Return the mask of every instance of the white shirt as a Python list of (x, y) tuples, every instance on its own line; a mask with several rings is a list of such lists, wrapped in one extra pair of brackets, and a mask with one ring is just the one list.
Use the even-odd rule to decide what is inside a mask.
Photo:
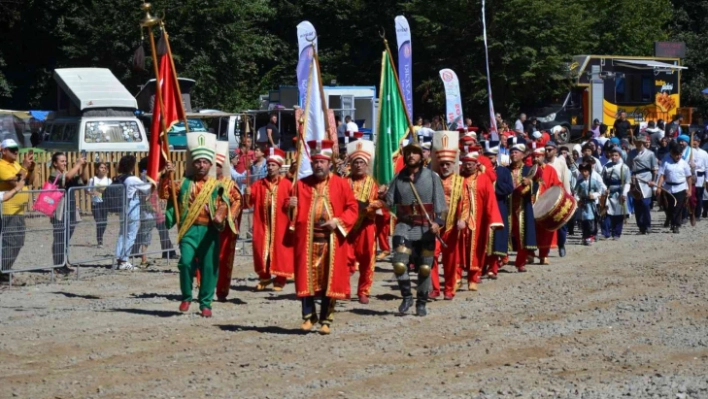
[(515, 131), (517, 131), (519, 133), (523, 133), (524, 128), (523, 126), (523, 122), (519, 119), (518, 118), (515, 122)]
[[(659, 176), (664, 176), (664, 185), (662, 189), (666, 190), (670, 193), (677, 193), (688, 189), (687, 178), (691, 176), (691, 171), (687, 162), (680, 158), (676, 163), (669, 155), (661, 165), (658, 172)], [(668, 183), (675, 183), (673, 184), (666, 184)]]
[(708, 152), (705, 151), (699, 148), (695, 148), (693, 161), (695, 165), (696, 176), (695, 185), (697, 187), (703, 187), (705, 180), (705, 174), (708, 169)]
[(567, 193), (571, 193), (570, 180), (570, 171), (567, 166), (566, 159), (562, 156), (556, 156), (553, 161), (550, 165), (554, 167), (561, 182), (564, 188)]
[(347, 123), (346, 124), (346, 130), (349, 134), (350, 137), (352, 134), (352, 133), (360, 131), (358, 126), (355, 122), (351, 121)]
[(89, 180), (88, 186), (92, 188), (96, 188), (99, 190), (89, 190), (92, 191), (97, 191), (98, 195), (92, 196), (92, 203), (98, 203), (102, 202), (102, 192), (104, 188), (110, 185), (112, 181), (109, 177), (105, 176), (102, 178), (95, 176)]
[(434, 133), (434, 132), (431, 128), (425, 127), (421, 127), (423, 128), (418, 129), (417, 134), (418, 136), (427, 137), (425, 138), (432, 137), (433, 137)]
[(149, 194), (151, 190), (151, 184), (143, 182), (141, 179), (135, 176), (130, 176), (125, 179), (124, 184), (126, 187), (126, 194), (128, 199), (132, 199), (136, 194), (137, 190), (145, 194)]

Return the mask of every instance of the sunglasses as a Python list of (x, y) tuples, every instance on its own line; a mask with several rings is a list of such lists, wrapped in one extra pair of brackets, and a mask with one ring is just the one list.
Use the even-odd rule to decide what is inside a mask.
[(19, 149), (17, 148), (6, 148), (7, 151), (14, 153), (18, 153), (19, 151)]

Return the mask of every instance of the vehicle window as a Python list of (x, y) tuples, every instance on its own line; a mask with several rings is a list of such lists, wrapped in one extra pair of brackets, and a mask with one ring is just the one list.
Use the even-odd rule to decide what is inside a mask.
[[(201, 120), (197, 119), (188, 119), (189, 132), (206, 132), (207, 130)], [(185, 133), (184, 122), (180, 121), (174, 125), (169, 131), (170, 134), (181, 133)]]
[(63, 140), (63, 135), (64, 125), (62, 124), (54, 124), (49, 137), (49, 141), (55, 142), (59, 142)]
[(136, 121), (98, 121), (86, 122), (85, 129), (85, 143), (119, 143), (142, 142), (142, 136)]
[(65, 125), (61, 141), (68, 142), (72, 142), (76, 139), (75, 138), (78, 133), (78, 124), (76, 123), (69, 123)]

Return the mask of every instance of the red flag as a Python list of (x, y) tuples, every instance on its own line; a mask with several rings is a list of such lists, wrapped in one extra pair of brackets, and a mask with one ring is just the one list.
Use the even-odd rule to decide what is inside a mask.
[[(181, 120), (185, 120), (179, 89), (176, 85), (175, 73), (172, 70), (172, 63), (169, 57), (169, 53), (161, 57), (158, 82), (161, 92), (162, 102), (164, 105), (164, 112), (163, 113), (157, 95), (155, 96), (150, 143), (149, 160), (147, 176), (154, 181), (158, 181), (160, 172), (164, 167), (167, 160), (169, 160), (169, 154), (167, 134), (171, 127)], [(161, 117), (164, 117), (164, 121), (165, 131), (162, 130)]]

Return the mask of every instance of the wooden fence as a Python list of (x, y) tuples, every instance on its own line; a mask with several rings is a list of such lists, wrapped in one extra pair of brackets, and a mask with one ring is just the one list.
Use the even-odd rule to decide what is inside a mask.
[[(137, 176), (141, 175), (138, 166), (140, 159), (148, 156), (148, 152), (87, 152), (87, 174), (89, 178), (95, 176), (95, 170), (98, 162), (103, 162), (107, 163), (109, 176), (116, 176), (119, 160), (126, 155), (135, 155), (137, 161), (134, 173)], [(35, 177), (30, 189), (39, 190), (48, 179), (52, 169), (51, 162), (52, 153), (48, 152), (35, 153), (35, 160), (36, 164), (35, 173)], [(172, 151), (170, 154), (170, 159), (175, 166), (175, 179), (181, 180), (185, 172), (187, 155), (186, 151)], [(91, 204), (90, 195), (83, 191), (79, 191), (77, 197), (77, 204), (82, 214), (90, 214), (91, 208)], [(79, 152), (67, 152), (67, 169), (71, 169), (75, 165), (76, 161), (81, 155)], [(296, 152), (286, 153), (287, 164), (294, 161)]]

